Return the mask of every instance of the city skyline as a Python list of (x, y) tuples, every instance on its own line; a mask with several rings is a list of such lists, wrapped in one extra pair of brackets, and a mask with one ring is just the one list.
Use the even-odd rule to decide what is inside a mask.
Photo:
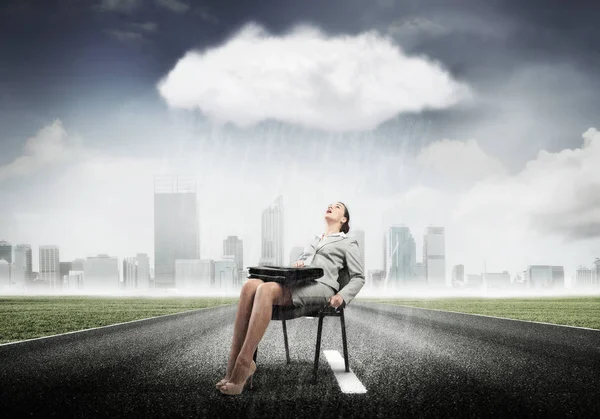
[[(597, 257), (600, 247), (600, 219), (596, 210), (600, 157), (598, 60), (589, 43), (590, 31), (595, 31), (594, 2), (578, 2), (579, 7), (565, 7), (563, 2), (482, 1), (476, 8), (464, 1), (401, 2), (389, 1), (309, 3), (299, 15), (286, 13), (287, 2), (266, 1), (264, 8), (238, 4), (232, 14), (226, 4), (208, 2), (201, 13), (156, 11), (144, 0), (124, 11), (116, 0), (101, 8), (73, 0), (29, 6), (27, 1), (0, 6), (0, 25), (15, 47), (6, 50), (0, 87), (0, 236), (10, 242), (38, 245), (61, 243), (61, 256), (69, 259), (108, 252), (122, 257), (140, 252), (153, 255), (153, 176), (186, 173), (198, 179), (200, 254), (217, 258), (223, 238), (233, 234), (245, 241), (244, 260), (260, 260), (261, 215), (265, 204), (282, 194), (286, 203), (284, 251), (323, 231), (323, 208), (336, 199), (348, 204), (352, 215), (351, 227), (365, 231), (365, 262), (371, 268), (381, 267), (380, 240), (388, 226), (402, 222), (414, 232), (418, 259), (423, 248), (422, 231), (429, 225), (444, 226), (449, 243), (445, 259), (483, 268), (484, 260), (491, 272), (518, 271), (528, 264), (557, 264), (572, 272)], [(17, 24), (37, 15), (39, 38)], [(184, 27), (185, 36), (172, 35)]]
[[(40, 272), (36, 272), (39, 282), (45, 283), (50, 290), (63, 289), (112, 290), (132, 287), (142, 289), (157, 288), (156, 279), (150, 277), (150, 258), (145, 254), (120, 258), (103, 254), (62, 262), (59, 257), (60, 245), (40, 245), (39, 250)], [(519, 286), (518, 280), (523, 280), (527, 289), (545, 290), (550, 289), (556, 290), (573, 288), (593, 290), (600, 287), (600, 258), (596, 258), (590, 266), (579, 265), (573, 275), (565, 275), (564, 266), (548, 266), (529, 265), (525, 268), (511, 273), (505, 270), (500, 273), (488, 272), (484, 265), (484, 271), (478, 274), (475, 269), (465, 272), (464, 265), (451, 265), (449, 272), (445, 264), (445, 279), (443, 288), (460, 288), (465, 286), (484, 290), (503, 289)], [(364, 265), (366, 278), (381, 271), (380, 283), (375, 288), (371, 282), (368, 287), (379, 289), (405, 289), (410, 287), (440, 289), (439, 273), (427, 274), (427, 235), (444, 233), (444, 227), (427, 227), (424, 233), (424, 247), (422, 262), (417, 262), (415, 241), (408, 226), (395, 225), (388, 228), (382, 249), (384, 269), (372, 268)], [(202, 289), (188, 281), (206, 281), (202, 278), (209, 278), (210, 288), (220, 288), (219, 283), (225, 289), (238, 289), (244, 279), (245, 270), (239, 268), (239, 257), (234, 254), (243, 254), (243, 241), (236, 236), (229, 236), (223, 240), (223, 252), (220, 258), (177, 259), (172, 287), (184, 289)], [(6, 274), (12, 280), (11, 287), (19, 284), (17, 266), (28, 265), (27, 258), (31, 259), (31, 246), (26, 244), (13, 245), (3, 239), (0, 243), (0, 261), (15, 260), (11, 265), (7, 261), (1, 268), (0, 276), (6, 283)], [(438, 254), (445, 254), (445, 238), (433, 247), (434, 259), (439, 259)], [(72, 272), (77, 282), (85, 282), (88, 287), (74, 286), (70, 283)], [(115, 279), (114, 289), (106, 284), (106, 272)], [(110, 264), (103, 263), (96, 268), (83, 267), (86, 262), (100, 263), (104, 260)], [(364, 231), (356, 230), (350, 233), (364, 241)], [(303, 246), (293, 246), (289, 254), (300, 253)], [(87, 269), (94, 272), (85, 280), (86, 275), (79, 277)], [(228, 282), (223, 282), (223, 274), (232, 275)], [(459, 280), (456, 273), (457, 267), (461, 271)], [(278, 197), (276, 201), (280, 207), (282, 198)], [(424, 268), (421, 274), (418, 270), (418, 264)], [(400, 243), (408, 238), (408, 246)], [(394, 250), (388, 249), (389, 244), (394, 245)], [(207, 263), (211, 263), (213, 267), (203, 267)], [(183, 282), (177, 283), (178, 275)], [(152, 285), (142, 278), (149, 279)], [(23, 279), (29, 274), (23, 273)], [(388, 263), (384, 261), (391, 256)], [(138, 277), (142, 279), (138, 285)], [(403, 247), (409, 250), (399, 250)]]

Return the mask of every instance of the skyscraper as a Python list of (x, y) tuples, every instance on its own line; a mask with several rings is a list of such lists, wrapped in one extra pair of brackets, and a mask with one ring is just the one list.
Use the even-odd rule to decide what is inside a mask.
[(137, 265), (137, 281), (135, 287), (139, 289), (150, 289), (150, 263), (148, 255), (144, 253), (138, 253), (135, 258)]
[(16, 245), (14, 252), (14, 266), (12, 274), (13, 276), (13, 283), (18, 287), (27, 287), (31, 285), (32, 279), (32, 253), (31, 246), (26, 244)]
[(454, 265), (452, 271), (452, 286), (455, 287), (463, 287), (466, 285), (464, 269), (464, 265), (460, 264), (458, 265)]
[(261, 248), (261, 259), (259, 263), (262, 266), (267, 265), (284, 266), (284, 232), (282, 196), (278, 196), (275, 202), (268, 208), (264, 210), (262, 215)]
[(79, 258), (72, 261), (72, 270), (75, 271), (79, 271), (83, 272), (84, 271), (85, 259)]
[(86, 258), (84, 267), (83, 288), (87, 291), (115, 291), (119, 289), (119, 272), (118, 259), (115, 257), (111, 257), (105, 254)]
[(72, 268), (73, 262), (59, 262), (59, 281), (61, 289), (67, 282), (68, 284), (68, 280), (69, 272), (74, 269)]
[(243, 241), (236, 236), (228, 236), (228, 238), (223, 241), (223, 255), (230, 256), (234, 256), (238, 272), (238, 279), (245, 277), (244, 273), (243, 250)]
[(84, 276), (84, 272), (81, 270), (71, 270), (68, 275), (67, 280), (65, 284), (65, 289), (75, 290), (83, 288)]
[(588, 268), (583, 266), (579, 266), (576, 271), (576, 278), (575, 283), (576, 287), (581, 288), (588, 288), (592, 287), (593, 283), (592, 278), (592, 270)]
[(562, 266), (553, 266), (551, 267), (552, 273), (552, 287), (557, 288), (565, 288), (565, 282), (564, 267)]
[(12, 246), (9, 242), (5, 241), (0, 241), (0, 260), (4, 260), (10, 264), (13, 262), (12, 257)]
[(384, 268), (386, 274), (385, 283), (386, 288), (393, 288), (414, 283), (415, 276), (416, 254), (416, 246), (415, 241), (408, 227), (402, 226), (393, 226), (389, 228), (386, 236), (385, 245), (386, 254), (385, 255), (386, 266)]
[(199, 259), (199, 225), (197, 205), (196, 183), (194, 178), (177, 176), (156, 176), (154, 180), (154, 226), (155, 264), (155, 288), (162, 288), (175, 287), (175, 259)]
[(594, 262), (594, 274), (595, 285), (598, 287), (600, 287), (600, 258), (596, 258)]
[(539, 265), (529, 265), (524, 275), (527, 284), (527, 288), (534, 289), (546, 289), (556, 287), (564, 286), (564, 268), (561, 266)]
[(0, 259), (0, 290), (4, 288), (6, 288), (10, 287), (11, 275), (11, 264), (9, 263), (4, 259)]
[(484, 276), (485, 286), (488, 289), (506, 289), (510, 287), (511, 283), (510, 278), (510, 274), (506, 271), (499, 273), (493, 273), (485, 272), (483, 276)]
[(430, 226), (425, 230), (423, 249), (423, 261), (425, 265), (425, 273), (428, 286), (433, 287), (446, 287), (445, 247), (445, 231), (444, 227), (436, 227)]
[(385, 271), (381, 269), (376, 269), (374, 270), (369, 270), (367, 276), (367, 280), (366, 287), (373, 289), (380, 289), (383, 287), (384, 283)]
[(56, 289), (59, 285), (60, 272), (59, 261), (59, 250), (58, 246), (52, 245), (41, 245), (39, 248), (39, 280), (43, 282), (44, 285), (52, 289)]
[(231, 289), (237, 288), (237, 284), (239, 283), (237, 276), (237, 267), (234, 258), (230, 258), (224, 257), (223, 259), (215, 261), (214, 265), (215, 281), (215, 288), (226, 290)]
[(136, 287), (138, 280), (138, 265), (136, 257), (126, 257), (123, 261), (123, 284), (124, 288), (129, 289), (137, 288)]
[[(178, 259), (176, 262), (176, 286), (178, 289), (197, 290), (207, 290), (213, 286), (214, 278), (215, 262), (212, 260), (182, 260)], [(233, 262), (233, 258), (227, 261), (229, 262)]]

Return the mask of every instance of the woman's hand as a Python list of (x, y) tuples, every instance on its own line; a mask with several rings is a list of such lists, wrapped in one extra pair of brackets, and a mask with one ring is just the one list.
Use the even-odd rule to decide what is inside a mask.
[(297, 261), (291, 266), (296, 267), (304, 267), (304, 261), (300, 260), (301, 261)]
[(342, 296), (338, 294), (335, 295), (329, 299), (329, 305), (337, 309), (339, 307), (344, 303), (344, 300)]

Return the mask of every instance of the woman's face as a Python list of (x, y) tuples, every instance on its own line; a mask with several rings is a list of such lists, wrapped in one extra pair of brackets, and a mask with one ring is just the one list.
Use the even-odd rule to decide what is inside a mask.
[(344, 217), (345, 209), (344, 205), (338, 202), (333, 204), (328, 205), (325, 216), (325, 218), (331, 221), (336, 222), (342, 221), (342, 223), (346, 221), (346, 217)]

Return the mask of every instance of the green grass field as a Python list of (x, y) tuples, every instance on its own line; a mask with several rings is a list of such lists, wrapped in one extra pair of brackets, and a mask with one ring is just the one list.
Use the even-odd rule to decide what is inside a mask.
[(375, 301), (383, 303), (443, 310), (447, 311), (487, 315), (515, 319), (600, 329), (600, 297), (557, 297), (555, 298), (515, 298), (497, 299), (475, 298), (444, 298), (427, 300), (413, 299), (371, 299), (366, 301)]
[(203, 298), (183, 297), (161, 298), (123, 297), (39, 296), (26, 297), (15, 296), (0, 297), (0, 343), (4, 343), (102, 326), (163, 315), (226, 304), (234, 303), (238, 299), (230, 298)]
[[(28, 297), (0, 297), (0, 343), (4, 343), (95, 327), (226, 304), (232, 304), (238, 300), (234, 298), (208, 298), (176, 297), (166, 298), (116, 297), (42, 296)], [(600, 297), (581, 297), (577, 298), (517, 298), (497, 299), (471, 298), (410, 299), (370, 299), (361, 301), (372, 301), (384, 303), (511, 318), (600, 329)]]

